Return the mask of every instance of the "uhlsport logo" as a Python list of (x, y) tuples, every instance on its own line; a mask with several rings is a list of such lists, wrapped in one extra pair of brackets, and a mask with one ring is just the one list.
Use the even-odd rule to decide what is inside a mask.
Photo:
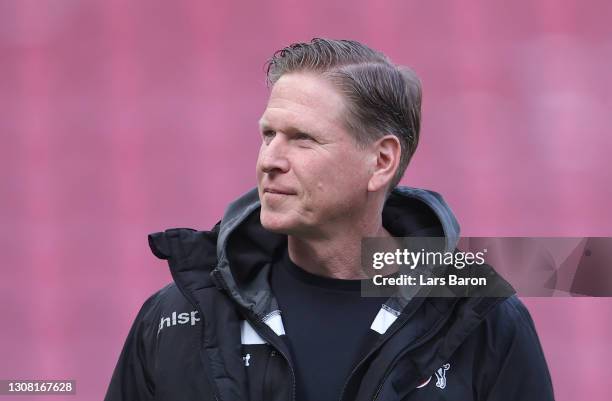
[(446, 388), (446, 371), (450, 369), (450, 364), (449, 363), (445, 364), (441, 367), (442, 368), (437, 369), (436, 374), (437, 381), (436, 382), (436, 386), (442, 389)]
[(192, 327), (201, 319), (196, 316), (198, 313), (198, 311), (194, 311), (188, 312), (178, 313), (175, 311), (168, 317), (161, 317), (159, 326), (158, 330), (158, 334), (165, 327), (188, 324), (189, 322)]
[[(450, 369), (450, 365), (451, 364), (447, 363), (440, 368), (436, 370), (435, 375), (437, 380), (436, 381), (436, 386), (440, 388), (440, 389), (444, 389), (445, 388), (447, 383), (446, 380), (446, 371)], [(432, 377), (431, 375), (429, 378), (424, 381), (419, 385), (415, 388), (422, 388), (426, 386), (431, 381)]]

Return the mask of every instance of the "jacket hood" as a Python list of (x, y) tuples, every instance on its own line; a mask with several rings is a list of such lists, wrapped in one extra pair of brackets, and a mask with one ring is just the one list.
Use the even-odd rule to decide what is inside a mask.
[[(261, 205), (256, 187), (229, 205), (220, 224), (216, 246), (217, 266), (212, 273), (220, 285), (239, 305), (250, 310), (262, 318), (278, 309), (277, 305), (268, 283), (268, 275), (273, 263), (286, 248), (287, 236), (270, 232), (262, 227), (259, 217)], [(449, 207), (437, 192), (408, 187), (397, 187), (392, 191), (383, 208), (383, 226), (395, 237), (421, 236), (444, 237), (444, 250), (453, 250), (458, 242), (460, 227)], [(405, 305), (412, 294), (404, 294), (389, 305), (392, 309), (399, 310)]]

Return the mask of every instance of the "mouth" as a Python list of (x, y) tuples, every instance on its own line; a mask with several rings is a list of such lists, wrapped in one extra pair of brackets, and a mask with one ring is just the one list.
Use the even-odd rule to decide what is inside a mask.
[(264, 188), (263, 192), (264, 194), (279, 195), (295, 195), (295, 192), (289, 190), (273, 188)]

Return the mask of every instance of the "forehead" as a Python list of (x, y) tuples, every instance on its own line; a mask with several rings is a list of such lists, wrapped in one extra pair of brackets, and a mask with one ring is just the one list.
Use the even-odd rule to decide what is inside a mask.
[(340, 92), (329, 82), (322, 77), (309, 73), (292, 73), (284, 75), (276, 82), (272, 88), (266, 109), (260, 121), (260, 125), (282, 131), (286, 129), (305, 129), (327, 131), (331, 129), (344, 130), (345, 101)]

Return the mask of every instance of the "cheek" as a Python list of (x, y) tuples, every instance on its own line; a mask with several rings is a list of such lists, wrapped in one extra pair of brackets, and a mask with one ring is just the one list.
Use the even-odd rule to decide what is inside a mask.
[(303, 199), (313, 204), (326, 203), (337, 198), (346, 196), (353, 192), (357, 191), (361, 192), (362, 188), (367, 186), (367, 178), (364, 172), (366, 167), (361, 158), (348, 152), (348, 154), (344, 153), (336, 153), (334, 158), (318, 154), (307, 160), (303, 159), (298, 169), (294, 163), (294, 173), (303, 190)]
[(367, 175), (365, 170), (366, 168), (365, 164), (359, 159), (355, 158), (351, 159), (348, 155), (342, 162), (338, 164), (334, 170), (334, 174), (336, 178), (337, 185), (351, 190), (355, 190), (362, 187)]
[(309, 188), (313, 189), (311, 195), (315, 203), (323, 205), (327, 205), (334, 204), (346, 194), (347, 190), (351, 190), (352, 183), (347, 182), (347, 178), (351, 175), (346, 173), (340, 165), (334, 165), (317, 172), (317, 175), (313, 174), (310, 178)]
[(260, 148), (256, 162), (255, 169), (256, 167), (256, 176), (258, 181), (260, 181), (263, 175), (263, 172), (261, 168), (261, 162), (260, 164), (261, 154), (261, 150)]

